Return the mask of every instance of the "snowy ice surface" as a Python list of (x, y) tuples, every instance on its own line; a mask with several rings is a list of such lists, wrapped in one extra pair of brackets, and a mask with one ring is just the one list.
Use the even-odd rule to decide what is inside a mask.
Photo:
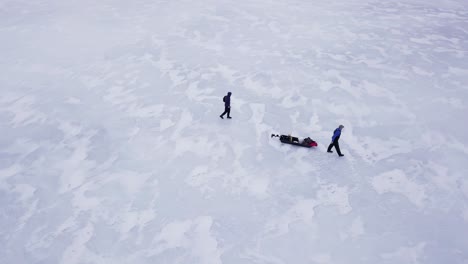
[[(128, 263), (235, 264), (246, 263), (285, 264), (468, 263), (468, 2), (464, 0), (322, 0), (310, 1), (288, 0), (196, 0), (120, 0), (0, 0), (0, 264), (75, 264)], [(316, 139), (320, 147), (311, 150), (283, 144), (269, 137), (272, 132)], [(339, 124), (345, 125), (340, 142), (345, 158), (325, 152), (332, 133)], [(232, 121), (217, 117), (223, 110), (222, 97), (228, 91), (232, 92)]]

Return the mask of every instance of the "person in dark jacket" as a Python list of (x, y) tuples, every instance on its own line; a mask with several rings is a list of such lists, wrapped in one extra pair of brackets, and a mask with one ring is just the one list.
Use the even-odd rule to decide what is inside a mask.
[(335, 148), (337, 152), (340, 157), (345, 156), (341, 153), (339, 145), (339, 140), (341, 133), (341, 132), (344, 127), (345, 126), (341, 125), (339, 127), (335, 129), (332, 137), (332, 141), (329, 146), (327, 152), (331, 153), (334, 151), (330, 150), (333, 148), (331, 147), (336, 147)]
[(223, 117), (226, 113), (228, 119), (231, 119), (230, 114), (230, 104), (231, 92), (228, 92), (226, 96), (224, 96), (223, 101), (224, 101), (225, 109), (225, 110), (220, 116), (221, 119), (225, 119)]

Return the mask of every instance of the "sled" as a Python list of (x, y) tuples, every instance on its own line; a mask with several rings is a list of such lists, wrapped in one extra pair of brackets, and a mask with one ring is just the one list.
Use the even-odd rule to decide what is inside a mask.
[(271, 137), (279, 137), (280, 141), (283, 143), (297, 146), (309, 148), (318, 146), (317, 142), (316, 142), (308, 137), (306, 138), (300, 142), (299, 138), (288, 135), (278, 135), (272, 134)]

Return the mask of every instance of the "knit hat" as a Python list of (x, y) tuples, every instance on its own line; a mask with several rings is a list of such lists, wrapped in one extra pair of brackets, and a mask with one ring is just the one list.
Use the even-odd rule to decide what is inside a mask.
[(343, 125), (339, 125), (340, 130), (341, 129), (345, 127)]

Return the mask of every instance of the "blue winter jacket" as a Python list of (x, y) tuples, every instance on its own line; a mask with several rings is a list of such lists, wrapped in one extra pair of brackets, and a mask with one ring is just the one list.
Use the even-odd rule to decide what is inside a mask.
[(341, 134), (341, 130), (342, 129), (339, 128), (335, 129), (332, 137), (332, 141), (339, 140)]

